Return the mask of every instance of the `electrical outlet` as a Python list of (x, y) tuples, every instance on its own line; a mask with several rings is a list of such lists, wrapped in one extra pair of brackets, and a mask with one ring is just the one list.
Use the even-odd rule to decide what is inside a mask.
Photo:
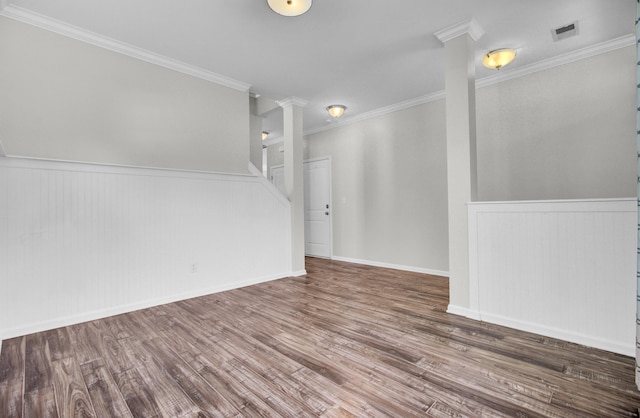
[(192, 273), (193, 274), (198, 272), (198, 264), (196, 263), (192, 263), (190, 267), (190, 273)]

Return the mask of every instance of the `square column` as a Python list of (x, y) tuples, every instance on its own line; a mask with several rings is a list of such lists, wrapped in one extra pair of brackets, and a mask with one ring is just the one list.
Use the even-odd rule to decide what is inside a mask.
[(468, 19), (436, 33), (436, 37), (444, 43), (445, 51), (446, 130), (447, 134), (447, 168), (448, 202), (450, 297), (449, 312), (469, 316), (470, 301), (469, 272), (469, 248), (467, 203), (477, 199), (476, 115), (475, 92), (475, 42), (485, 33), (474, 19)]
[(304, 204), (303, 151), (303, 108), (308, 103), (303, 100), (291, 97), (277, 103), (283, 108), (284, 136), (284, 171), (285, 189), (291, 205), (291, 246), (292, 250), (291, 259), (292, 264), (291, 268), (293, 276), (306, 275), (305, 264)]

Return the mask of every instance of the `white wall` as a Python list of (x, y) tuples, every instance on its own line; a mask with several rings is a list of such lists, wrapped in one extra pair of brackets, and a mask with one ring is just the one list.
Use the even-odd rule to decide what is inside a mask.
[(134, 166), (195, 170), (214, 172), (246, 173), (249, 159), (249, 98), (247, 93), (197, 78), (0, 16), (0, 139), (7, 155)]
[(209, 174), (0, 158), (0, 339), (42, 330), (285, 276), (290, 274), (289, 204), (262, 176)]
[(475, 203), (469, 206), (470, 244), (470, 317), (591, 346), (631, 356), (635, 355), (636, 267), (636, 249), (637, 199), (632, 199), (600, 200), (570, 200), (556, 201)]

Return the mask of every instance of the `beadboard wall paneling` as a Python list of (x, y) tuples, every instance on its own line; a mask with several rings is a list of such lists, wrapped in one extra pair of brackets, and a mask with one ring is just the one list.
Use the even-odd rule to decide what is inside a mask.
[(634, 317), (635, 308), (636, 204), (636, 199), (476, 203), (469, 204), (470, 262), (470, 316), (486, 321), (542, 334), (627, 355), (634, 355), (635, 328)]
[(213, 174), (0, 158), (0, 288), (0, 339), (78, 322), (281, 277), (290, 274), (289, 205), (262, 176)]

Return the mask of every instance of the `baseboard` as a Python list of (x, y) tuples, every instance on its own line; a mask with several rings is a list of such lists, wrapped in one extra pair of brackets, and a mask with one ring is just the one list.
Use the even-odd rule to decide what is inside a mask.
[(447, 313), (465, 317), (476, 320), (480, 320), (480, 315), (477, 311), (455, 305), (449, 304), (447, 308)]
[(476, 320), (516, 329), (570, 342), (604, 350), (632, 357), (635, 357), (635, 341), (630, 344), (625, 344), (620, 342), (608, 340), (596, 337), (557, 328), (506, 317), (489, 313), (477, 311), (462, 307), (449, 304), (446, 312)]
[(275, 280), (287, 277), (292, 277), (294, 273), (290, 272), (277, 274), (242, 280), (196, 291), (190, 292), (159, 298), (142, 301), (126, 305), (122, 305), (114, 307), (39, 322), (4, 330), (0, 330), (0, 345), (2, 340), (26, 335), (104, 318), (131, 312), (152, 307), (179, 301), (226, 291), (261, 283)]
[(346, 257), (334, 256), (330, 258), (333, 260), (372, 266), (406, 271), (426, 274), (447, 277), (449, 277), (449, 272), (447, 271), (436, 270), (410, 266), (393, 264), (387, 263), (368, 260), (356, 259)]
[(512, 328), (570, 342), (604, 350), (632, 357), (635, 357), (635, 341), (628, 344), (570, 331), (548, 326), (515, 319), (488, 313), (480, 312), (479, 314), (482, 321)]
[(296, 271), (291, 273), (290, 276), (291, 277), (298, 277), (303, 276), (307, 274), (306, 269), (304, 269), (302, 270)]

